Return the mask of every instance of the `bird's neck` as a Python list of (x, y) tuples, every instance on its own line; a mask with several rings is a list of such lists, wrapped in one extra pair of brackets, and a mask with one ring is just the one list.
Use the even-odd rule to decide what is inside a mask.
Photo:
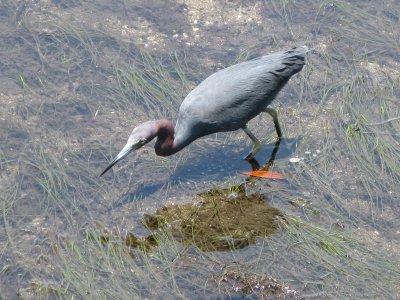
[(172, 121), (166, 120), (157, 120), (157, 139), (155, 145), (155, 151), (157, 155), (162, 156), (169, 156), (174, 154), (179, 151), (183, 148), (188, 144), (180, 140), (175, 138), (175, 130)]

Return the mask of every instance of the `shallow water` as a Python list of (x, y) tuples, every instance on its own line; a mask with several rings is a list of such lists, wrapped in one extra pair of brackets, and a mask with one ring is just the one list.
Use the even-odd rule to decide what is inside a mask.
[[(135, 298), (246, 299), (399, 298), (400, 262), (399, 194), (400, 160), (399, 142), (400, 60), (399, 1), (383, 1), (379, 5), (372, 1), (170, 1), (9, 1), (0, 2), (0, 212), (0, 298), (77, 298), (126, 299)], [(314, 48), (303, 70), (293, 77), (274, 102), (285, 135), (270, 169), (285, 175), (285, 180), (248, 178), (241, 173), (253, 167), (242, 159), (252, 147), (243, 132), (219, 134), (200, 139), (184, 150), (169, 158), (156, 157), (151, 144), (118, 164), (101, 179), (98, 175), (123, 146), (132, 128), (141, 122), (162, 117), (175, 119), (180, 102), (191, 89), (216, 70), (250, 58), (303, 44)], [(226, 210), (237, 190), (244, 183), (246, 196), (262, 195), (266, 206), (279, 213), (272, 234), (265, 235), (248, 226), (233, 228)], [(178, 238), (177, 229), (189, 222), (188, 212), (200, 227), (207, 224), (224, 229), (218, 238), (229, 245), (222, 251), (209, 251), (195, 241), (207, 242), (207, 235), (193, 234), (193, 244), (185, 226), (185, 238)], [(262, 168), (269, 160), (275, 144), (275, 130), (269, 116), (263, 115), (251, 121), (249, 127), (262, 142), (263, 148), (256, 157)], [(226, 200), (216, 198), (211, 222), (200, 208), (210, 209), (202, 194), (230, 190)], [(186, 219), (165, 217), (159, 226), (151, 227), (144, 220), (159, 216), (162, 211), (179, 211)], [(254, 221), (250, 206), (243, 207), (243, 220)], [(226, 216), (229, 222), (213, 223), (219, 215)], [(141, 244), (147, 238), (152, 246)]]

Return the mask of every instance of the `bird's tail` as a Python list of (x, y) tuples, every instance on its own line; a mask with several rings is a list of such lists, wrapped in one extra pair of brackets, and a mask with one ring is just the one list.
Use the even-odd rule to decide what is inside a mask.
[(305, 63), (305, 58), (307, 53), (311, 51), (307, 46), (303, 46), (299, 47), (295, 47), (282, 53), (281, 60), (281, 64), (285, 66), (284, 69), (279, 69), (284, 71), (284, 72), (287, 76), (291, 76), (296, 73), (300, 71), (303, 67)]
[(297, 55), (300, 56), (304, 57), (307, 53), (313, 50), (304, 45), (305, 46), (295, 47), (293, 48), (284, 52), (288, 57), (292, 57)]

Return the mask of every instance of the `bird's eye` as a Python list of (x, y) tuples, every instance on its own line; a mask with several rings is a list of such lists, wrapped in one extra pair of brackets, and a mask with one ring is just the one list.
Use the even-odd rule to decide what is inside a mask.
[(140, 138), (140, 143), (144, 144), (148, 141), (147, 140), (146, 138), (142, 138), (141, 140)]

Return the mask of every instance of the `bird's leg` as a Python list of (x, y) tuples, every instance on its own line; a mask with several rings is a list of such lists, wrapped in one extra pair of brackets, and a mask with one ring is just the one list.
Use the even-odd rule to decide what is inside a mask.
[(272, 108), (267, 107), (265, 110), (273, 119), (274, 123), (277, 133), (279, 139), (282, 138), (282, 133), (279, 122), (278, 123), (277, 111)]
[(245, 160), (249, 160), (253, 159), (255, 155), (261, 148), (261, 144), (260, 142), (254, 135), (247, 127), (242, 127), (243, 131), (247, 134), (252, 141), (254, 145), (251, 151), (245, 158)]
[(269, 160), (265, 165), (263, 168), (263, 170), (268, 171), (270, 167), (272, 167), (276, 157), (277, 153), (278, 152), (281, 141), (281, 139), (278, 139), (275, 143), (274, 148), (272, 152)]

